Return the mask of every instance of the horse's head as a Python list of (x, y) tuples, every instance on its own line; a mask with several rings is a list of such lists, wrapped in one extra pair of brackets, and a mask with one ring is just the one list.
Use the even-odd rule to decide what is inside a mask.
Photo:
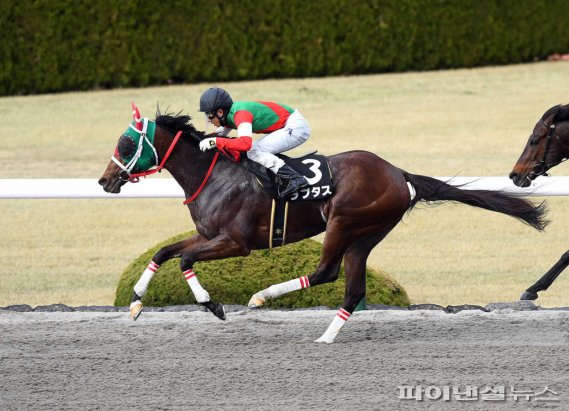
[(528, 187), (534, 179), (542, 175), (547, 175), (546, 172), (551, 168), (557, 165), (569, 156), (569, 105), (564, 106), (558, 105), (547, 110), (535, 126), (521, 155), (509, 176), (515, 185), (521, 187)]
[(133, 102), (132, 107), (133, 121), (119, 139), (113, 155), (99, 182), (106, 192), (115, 193), (119, 193), (122, 186), (129, 181), (137, 181), (136, 173), (143, 172), (158, 164), (158, 155), (154, 146), (154, 136), (156, 128), (156, 123), (145, 118), (141, 118), (139, 111)]

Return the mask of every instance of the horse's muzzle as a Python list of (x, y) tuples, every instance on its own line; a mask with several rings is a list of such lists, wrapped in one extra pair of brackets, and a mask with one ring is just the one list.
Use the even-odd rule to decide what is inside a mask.
[(522, 176), (519, 175), (515, 172), (511, 172), (513, 173), (510, 173), (509, 177), (517, 187), (527, 187), (531, 185), (531, 180), (529, 176), (528, 175)]
[(98, 183), (103, 187), (104, 191), (109, 193), (116, 194), (120, 193), (120, 191), (121, 187), (128, 181), (122, 181), (124, 180), (118, 178), (110, 179), (110, 180), (104, 177), (103, 177), (99, 179)]

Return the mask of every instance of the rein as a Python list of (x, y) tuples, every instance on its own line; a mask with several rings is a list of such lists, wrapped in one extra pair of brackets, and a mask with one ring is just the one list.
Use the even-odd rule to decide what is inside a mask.
[(214, 156), (211, 164), (205, 177), (201, 184), (197, 190), (190, 198), (185, 200), (182, 204), (186, 205), (194, 201), (201, 192), (205, 186), (207, 182), (213, 171), (213, 169), (216, 163), (219, 156), (219, 152), (216, 152)]

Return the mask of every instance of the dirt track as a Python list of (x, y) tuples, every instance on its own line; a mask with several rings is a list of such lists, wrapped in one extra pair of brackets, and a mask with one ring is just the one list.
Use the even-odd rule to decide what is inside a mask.
[[(376, 310), (354, 313), (333, 346), (314, 343), (331, 321), (336, 310), (305, 311), (239, 310), (228, 313), (227, 322), (221, 322), (206, 312), (146, 312), (134, 323), (125, 312), (23, 312), (0, 311), (0, 410), (73, 409), (225, 409), (229, 410), (354, 409), (511, 409), (546, 408), (569, 409), (569, 311), (515, 311), (507, 309), (488, 312), (472, 310), (451, 314), (440, 311), (396, 311)], [(478, 393), (474, 401), (464, 402), (453, 397), (452, 385), (465, 386), (504, 386), (506, 394), (504, 401), (488, 401)], [(402, 400), (399, 386), (448, 387), (451, 399)], [(535, 394), (547, 387), (556, 393), (550, 402), (511, 396), (511, 385), (517, 390), (527, 389)], [(430, 395), (437, 394), (437, 388), (430, 388)]]

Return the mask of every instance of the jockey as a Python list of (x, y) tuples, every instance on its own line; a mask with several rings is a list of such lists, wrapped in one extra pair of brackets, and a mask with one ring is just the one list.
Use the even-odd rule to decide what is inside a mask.
[[(205, 113), (209, 122), (217, 127), (216, 132), (217, 137), (207, 138), (200, 142), (200, 149), (204, 151), (217, 147), (227, 149), (247, 152), (248, 158), (271, 170), (279, 179), (288, 181), (286, 188), (278, 195), (281, 199), (309, 185), (307, 179), (275, 155), (292, 149), (304, 143), (310, 135), (309, 125), (299, 111), (282, 104), (259, 101), (246, 101), (234, 102), (228, 93), (221, 88), (213, 87), (205, 91), (200, 98), (200, 106), (199, 111)], [(225, 138), (232, 129), (237, 129), (238, 138)], [(256, 141), (252, 141), (252, 133), (266, 134)]]

